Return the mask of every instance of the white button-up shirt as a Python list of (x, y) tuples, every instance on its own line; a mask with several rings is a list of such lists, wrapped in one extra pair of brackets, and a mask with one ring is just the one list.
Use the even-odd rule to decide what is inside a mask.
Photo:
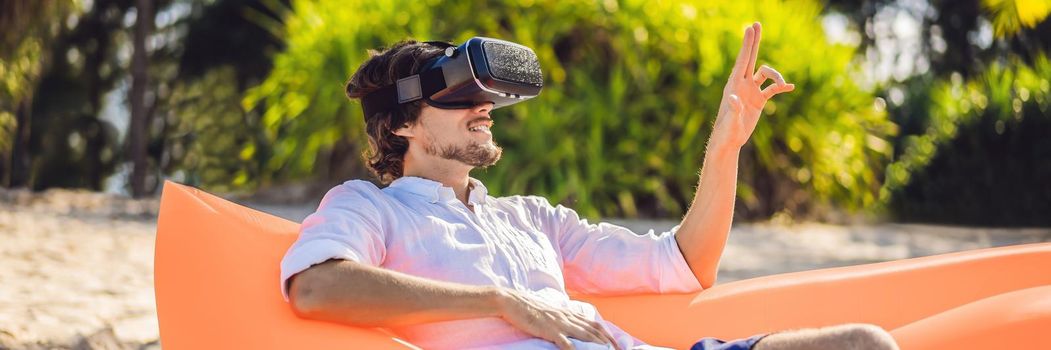
[[(281, 287), (287, 301), (287, 279), (313, 265), (332, 259), (344, 259), (431, 279), (471, 285), (498, 286), (528, 293), (554, 305), (574, 310), (604, 325), (623, 348), (647, 348), (644, 343), (601, 318), (592, 305), (569, 299), (566, 289), (589, 294), (666, 293), (698, 291), (702, 289), (684, 259), (673, 236), (678, 226), (659, 236), (652, 229), (646, 235), (638, 235), (623, 227), (606, 223), (590, 224), (573, 210), (560, 205), (554, 207), (543, 197), (527, 196), (491, 197), (481, 182), (472, 178), (469, 199), (473, 212), (455, 197), (453, 189), (438, 182), (417, 177), (401, 177), (382, 190), (367, 181), (352, 180), (333, 188), (326, 194), (317, 210), (303, 221), (298, 239), (289, 249), (281, 264)], [(428, 323), (393, 329), (404, 339), (426, 349), (558, 349), (554, 344), (524, 333), (499, 317), (482, 318)], [(601, 345), (570, 339), (578, 349), (605, 349)]]

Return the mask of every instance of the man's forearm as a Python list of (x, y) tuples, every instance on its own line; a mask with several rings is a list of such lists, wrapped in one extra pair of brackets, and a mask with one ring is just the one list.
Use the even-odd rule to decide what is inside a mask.
[(500, 291), (494, 287), (475, 286), (432, 280), (343, 260), (333, 260), (314, 266), (296, 275), (290, 287), (290, 297), (295, 311), (303, 317), (336, 322), (357, 326), (384, 327), (460, 319), (499, 316)]
[(698, 188), (692, 203), (676, 234), (676, 241), (686, 261), (703, 288), (709, 288), (715, 283), (719, 262), (732, 222), (737, 183), (738, 165), (740, 148), (719, 142), (713, 138), (708, 147), (701, 173)]

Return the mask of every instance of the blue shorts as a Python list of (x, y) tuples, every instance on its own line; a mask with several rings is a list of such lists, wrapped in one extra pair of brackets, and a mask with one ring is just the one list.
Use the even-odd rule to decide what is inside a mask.
[(726, 341), (714, 338), (703, 338), (693, 345), (689, 350), (751, 350), (759, 340), (768, 335), (766, 333), (761, 335), (757, 335), (747, 338), (739, 339), (730, 341)]

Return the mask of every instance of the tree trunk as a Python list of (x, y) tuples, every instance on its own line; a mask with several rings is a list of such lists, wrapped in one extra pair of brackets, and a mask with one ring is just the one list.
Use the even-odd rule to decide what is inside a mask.
[(130, 128), (128, 132), (131, 157), (133, 164), (131, 179), (131, 189), (133, 197), (141, 197), (151, 192), (146, 185), (146, 176), (148, 172), (147, 155), (148, 123), (145, 94), (149, 83), (148, 70), (148, 54), (146, 46), (146, 41), (153, 27), (153, 0), (136, 0), (137, 17), (134, 32), (133, 44), (134, 48), (132, 60), (132, 84), (130, 92), (131, 115)]

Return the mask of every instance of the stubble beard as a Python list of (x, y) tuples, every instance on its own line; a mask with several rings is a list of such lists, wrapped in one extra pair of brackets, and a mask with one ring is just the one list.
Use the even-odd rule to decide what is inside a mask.
[(470, 140), (466, 146), (462, 146), (453, 144), (443, 145), (429, 144), (424, 147), (426, 153), (446, 159), (457, 161), (471, 166), (484, 168), (495, 164), (500, 158), (502, 154), (502, 148), (497, 145), (494, 141), (489, 143), (481, 144)]

